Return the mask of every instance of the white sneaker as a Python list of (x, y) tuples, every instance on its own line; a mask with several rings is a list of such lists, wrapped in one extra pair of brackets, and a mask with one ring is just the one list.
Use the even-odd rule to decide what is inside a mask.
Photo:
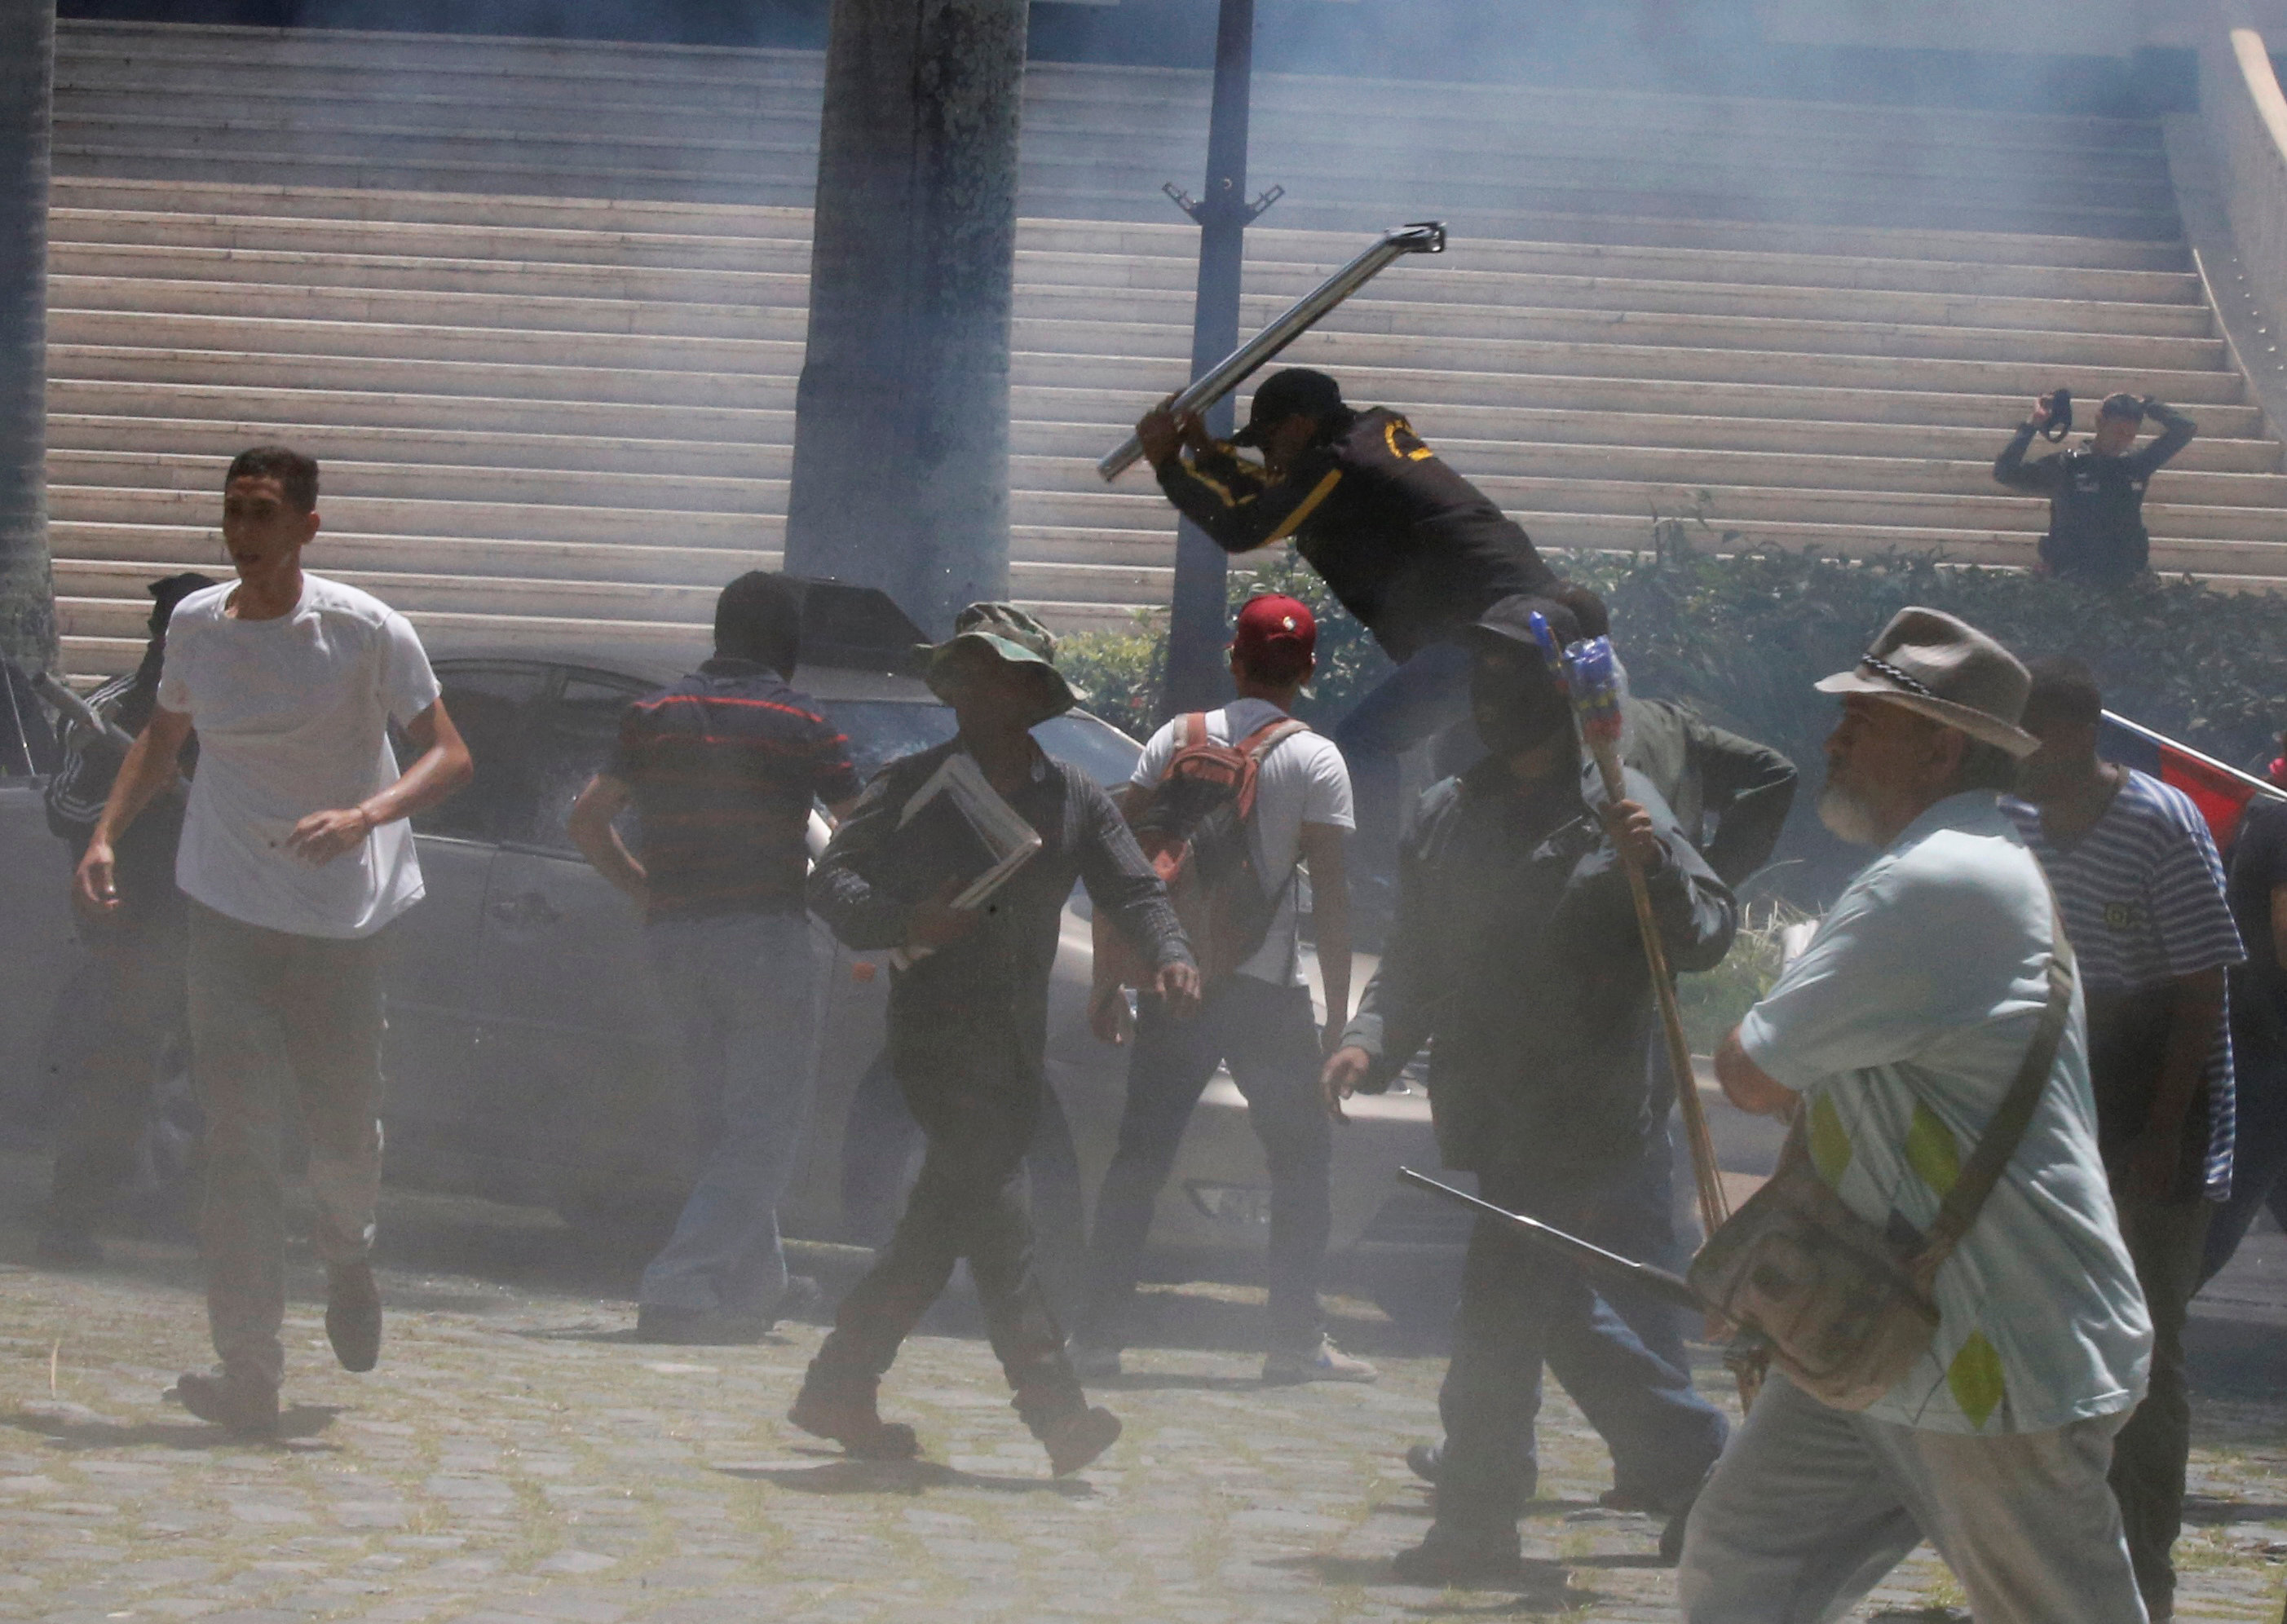
[(1068, 1342), (1066, 1353), (1075, 1374), (1083, 1382), (1100, 1382), (1121, 1375), (1121, 1351), (1116, 1347), (1081, 1341), (1076, 1337)]
[(1265, 1384), (1286, 1385), (1323, 1381), (1368, 1383), (1378, 1381), (1379, 1370), (1366, 1360), (1343, 1353), (1323, 1332), (1314, 1343), (1274, 1349), (1266, 1355), (1261, 1378)]

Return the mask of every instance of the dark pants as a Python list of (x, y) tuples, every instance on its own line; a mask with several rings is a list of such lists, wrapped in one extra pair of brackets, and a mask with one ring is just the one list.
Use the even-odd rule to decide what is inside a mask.
[(2281, 1020), (2275, 1012), (2251, 1007), (2257, 993), (2243, 997), (2242, 986), (2234, 984), (2230, 1007), (2236, 1097), (2232, 1186), (2228, 1199), (2212, 1208), (2199, 1277), (2202, 1285), (2228, 1264), (2257, 1216), (2267, 1204), (2275, 1216), (2287, 1210), (2287, 1052), (2283, 1052)]
[[(1446, 1440), (1438, 1481), (1437, 1519), (1442, 1533), (1462, 1539), (1512, 1541), (1535, 1464), (1533, 1437), (1545, 1363), (1614, 1452), (1617, 1477), (1650, 1499), (1680, 1504), (1695, 1491), (1722, 1448), (1729, 1429), (1721, 1414), (1692, 1390), (1687, 1374), (1652, 1354), (1601, 1298), (1577, 1266), (1495, 1220), (1479, 1220), (1468, 1243), (1452, 1355), (1439, 1398)], [(1598, 1182), (1564, 1183), (1499, 1168), (1480, 1172), (1479, 1187), (1485, 1200), (1591, 1239), (1600, 1238), (1610, 1214), (1626, 1203), (1626, 1172)]]
[(165, 1048), (185, 1027), (186, 922), (178, 908), (148, 922), (83, 923), (81, 933), (92, 954), (91, 996), (67, 1043), (65, 1112), (59, 1131), (45, 1227), (58, 1235), (91, 1236), (111, 1196), (134, 1172), (138, 1145)]
[[(1681, 1275), (1688, 1267), (1690, 1253), (1679, 1231), (1675, 1209), (1674, 1164), (1678, 1152), (1671, 1118), (1660, 1121), (1648, 1137), (1644, 1154), (1619, 1190), (1603, 1223), (1599, 1243), (1624, 1256)], [(1686, 1343), (1690, 1317), (1682, 1308), (1641, 1288), (1616, 1286), (1602, 1291), (1611, 1306), (1649, 1351), (1675, 1370), (1690, 1374), (1690, 1366)]]
[[(1469, 656), (1459, 644), (1440, 641), (1417, 652), (1355, 705), (1332, 733), (1349, 766), (1354, 790), (1357, 827), (1350, 846), (1351, 872), (1362, 880), (1385, 886), (1393, 882), (1404, 812), (1399, 757), (1469, 714)], [(1361, 899), (1371, 910), (1378, 892), (1370, 883)]]
[(932, 1075), (899, 1077), (906, 1103), (927, 1137), (922, 1166), (903, 1216), (870, 1270), (841, 1303), (833, 1329), (811, 1367), (810, 1381), (869, 1388), (891, 1366), (901, 1344), (948, 1284), (957, 1261), (967, 1258), (993, 1350), (1015, 1393), (1015, 1407), (1036, 1434), (1058, 1417), (1085, 1406), (1082, 1390), (1064, 1351), (1062, 1334), (1035, 1272), (1033, 1237), (1024, 1181), (1025, 1153), (1033, 1138), (1045, 1086), (1038, 1073), (971, 1063)]
[(1116, 1153), (1099, 1194), (1091, 1238), (1084, 1337), (1104, 1345), (1120, 1347), (1156, 1200), (1170, 1175), (1187, 1122), (1219, 1063), (1225, 1063), (1248, 1105), (1249, 1121), (1264, 1149), (1271, 1190), (1268, 1265), (1270, 1330), (1276, 1344), (1313, 1341), (1320, 1327), (1318, 1286), (1331, 1228), (1331, 1131), (1318, 1085), (1320, 1063), (1318, 1032), (1308, 987), (1277, 986), (1236, 975), (1213, 988), (1195, 1019), (1173, 1020), (1155, 1000), (1143, 1000)]
[(2189, 1442), (2190, 1416), (2183, 1336), (2211, 1212), (2205, 1200), (2153, 1201), (2114, 1189), (2114, 1197), (2125, 1240), (2153, 1321), (2155, 1336), (2147, 1394), (2115, 1439), (2109, 1479), (2117, 1499), (2137, 1584), (2152, 1615), (2166, 1616), (2172, 1609), (2175, 1578), (2171, 1552), (2180, 1529)]
[(384, 932), (353, 940), (300, 936), (245, 923), (193, 902), (187, 980), (194, 1077), (206, 1119), (207, 1165), (200, 1238), (208, 1271), (208, 1304), (213, 1343), (226, 1371), (276, 1387), (282, 1378), (285, 1240), (283, 1168), (287, 1121), (297, 1116), (308, 1140), (307, 1182), (316, 1211), (310, 1239), (318, 1260), (329, 1265), (363, 1262), (371, 1253), (380, 1171)]

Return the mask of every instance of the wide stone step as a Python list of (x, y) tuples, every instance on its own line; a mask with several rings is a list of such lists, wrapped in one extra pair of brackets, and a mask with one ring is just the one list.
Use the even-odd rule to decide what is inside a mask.
[[(2061, 331), (2028, 332), (1934, 325), (1563, 309), (1502, 309), (1352, 301), (1332, 313), (1295, 345), (1402, 346), (1416, 364), (1468, 365), (1472, 353), (1497, 357), (1525, 354), (1532, 345), (1587, 345), (1608, 349), (1628, 345), (1659, 353), (1754, 352), (1848, 362), (1935, 362), (1986, 366), (2117, 367), (2183, 373), (2211, 372), (2228, 365), (2228, 351), (2221, 338), (2172, 338)], [(1166, 354), (1171, 336), (1188, 357), (1188, 323), (1119, 320), (1116, 301), (1104, 300), (1085, 318), (1033, 314), (1035, 301), (1020, 295), (1011, 343), (1036, 350), (1151, 356)], [(1267, 321), (1278, 307), (1271, 301), (1251, 301)]]
[(345, 357), (616, 369), (722, 371), (789, 376), (801, 368), (802, 325), (789, 322), (793, 336), (770, 338), (698, 337), (671, 335), (547, 331), (421, 324), (70, 309), (51, 312), (48, 330), (51, 345), (221, 350), (300, 358)]
[[(1537, 448), (1555, 456), (1561, 447), (1649, 448), (1689, 452), (1750, 452), (1788, 456), (1934, 460), (1988, 468), (2009, 437), (2011, 427), (1841, 423), (1642, 411), (1446, 406), (1415, 414), (1413, 426), (1439, 449), (1459, 457), (1463, 445)], [(1012, 422), (1012, 448), (1021, 453), (1087, 458), (1091, 464), (1126, 432), (1134, 399), (1110, 391), (1030, 391), (1021, 409), (1041, 409), (1041, 417)], [(2211, 432), (2227, 413), (2259, 432), (2262, 425), (2252, 408), (2202, 407), (2201, 434), (2169, 464), (2170, 471), (2270, 475), (2281, 471), (2281, 447), (2269, 440), (2220, 438)], [(2008, 406), (2023, 402), (1997, 402), (1996, 419), (2006, 419)], [(2036, 456), (2051, 448), (2047, 441), (2038, 441)]]
[[(1830, 431), (1848, 437), (1875, 436), (1874, 455), (1892, 446), (1892, 437), (1929, 431), (1971, 433), (1995, 455), (2033, 404), (2029, 395), (1546, 375), (1423, 370), (1399, 367), (1351, 368), (1340, 375), (1349, 400), (1363, 404), (1386, 404), (1413, 415), (1415, 424), (1434, 443), (1451, 431), (1469, 439), (1558, 439), (1530, 429), (1551, 418), (1589, 424), (1653, 416), (1720, 421), (1755, 440), (1743, 448), (1784, 448), (1799, 435)], [(1016, 418), (1067, 424), (1075, 432), (1104, 434), (1094, 456), (1112, 450), (1153, 398), (1139, 398), (1138, 389), (1031, 382), (1011, 392)], [(2259, 408), (2236, 401), (2211, 401), (2199, 406), (2200, 437), (2191, 451), (2222, 442), (2269, 442)], [(1239, 410), (1244, 411), (1252, 392), (1241, 390)]]
[[(274, 178), (265, 182), (107, 178), (59, 172), (51, 181), (53, 207), (208, 214), (256, 223), (281, 217), (359, 225), (438, 225), (495, 232), (548, 232), (563, 238), (605, 234), (630, 237), (810, 239), (810, 209), (590, 196), (525, 196), (446, 191), (282, 185)], [(1838, 227), (1815, 225), (1543, 212), (1531, 218), (1523, 229), (1463, 239), (1528, 250), (1543, 245), (1808, 257), (1854, 262), (1885, 258), (2018, 271), (2044, 266), (2066, 277), (2085, 271), (2183, 274), (2189, 264), (2183, 244), (2023, 232), (1966, 232), (1892, 226)], [(1196, 253), (1196, 229), (1162, 217), (1132, 219), (1020, 218), (1021, 246), (1115, 253)], [(1280, 221), (1250, 230), (1249, 244), (1323, 238), (1324, 233), (1289, 229)], [(1375, 230), (1400, 222), (1394, 217), (1378, 222)], [(2068, 280), (2060, 290), (2081, 291)]]
[[(330, 528), (344, 533), (424, 535), (454, 537), (496, 537), (513, 540), (622, 543), (645, 535), (681, 544), (749, 551), (779, 547), (783, 535), (783, 485), (774, 511), (709, 512), (609, 506), (586, 506), (326, 495), (320, 509)], [(70, 485), (51, 479), (48, 500), (52, 521), (199, 527), (219, 525), (219, 479), (212, 489), (186, 489)]]
[[(1800, 127), (1773, 139), (1698, 143), (1658, 128), (1590, 129), (1543, 123), (1446, 123), (1422, 127), (1407, 150), (1413, 184), (1440, 201), (1471, 187), (1502, 195), (1550, 186), (1827, 202), (1879, 192), (1897, 207), (2173, 212), (2164, 157), (2159, 152), (2027, 154), (1997, 175), (1990, 151), (1883, 143), (1837, 131), (1834, 139), (1808, 141)], [(737, 162), (815, 154), (819, 98), (770, 97), (744, 110), (654, 100), (570, 99), (512, 106), (447, 95), (279, 91), (265, 84), (216, 92), (171, 84), (83, 92), (67, 86), (58, 100), (57, 136), (68, 142), (236, 150), (260, 140), (303, 153), (352, 154), (363, 147), (404, 160), (438, 156), (558, 157), (578, 167), (718, 172)], [(1204, 156), (1204, 121), (1135, 117), (1131, 107), (1044, 110), (1024, 131), (1024, 161), (1046, 186), (1058, 170), (1087, 170), (1119, 182), (1147, 167), (1197, 171)], [(1389, 133), (1349, 119), (1330, 125), (1323, 107), (1306, 113), (1264, 109), (1251, 128), (1252, 162), (1298, 190), (1389, 178)]]
[[(1350, 399), (1404, 402), (1409, 392), (1365, 384), (1368, 369), (1445, 377), (1441, 398), (1475, 398), (1489, 404), (1509, 403), (1519, 375), (1733, 385), (1749, 384), (1824, 387), (1872, 392), (1974, 393), (2018, 402), (2005, 411), (2004, 422), (2020, 421), (2035, 396), (2068, 380), (2077, 395), (2091, 400), (2116, 391), (2157, 395), (2174, 403), (2237, 400), (2243, 385), (2236, 373), (2134, 368), (2085, 363), (1813, 354), (1652, 345), (1401, 338), (1318, 330), (1302, 337), (1281, 361), (1326, 369), (1342, 379)], [(1105, 327), (1101, 348), (1082, 351), (1078, 330), (1057, 334), (1074, 347), (1059, 353), (1023, 348), (1011, 357), (1012, 378), (1023, 384), (1116, 387), (1165, 395), (1188, 379), (1187, 358), (1108, 352), (1114, 335), (1144, 330)], [(1035, 325), (1021, 339), (1041, 337)]]
[[(2030, 405), (2022, 398), (1578, 379), (1511, 377), (1497, 405), (1442, 399), (1433, 382), (1405, 382), (1409, 395), (1392, 395), (1431, 440), (1640, 445), (1989, 461)], [(405, 392), (56, 377), (50, 379), (51, 423), (106, 420), (172, 422), (352, 430), (366, 427), (438, 432), (453, 444), (471, 434), (551, 444), (561, 439), (602, 449), (616, 440), (703, 446), (790, 445), (792, 411), (633, 404), (603, 400), (534, 400)], [(1097, 458), (1119, 441), (1151, 399), (1128, 390), (1021, 386), (1012, 392), (1012, 442), (1023, 452)], [(2171, 467), (2238, 472), (2272, 472), (2280, 456), (2253, 406), (2204, 402), (2198, 415), (2201, 434)], [(1380, 384), (1400, 382), (1397, 374), (1359, 372), (1349, 376), (1353, 399), (1374, 400)]]
[(377, 325), (385, 329), (444, 327), (554, 334), (605, 334), (630, 337), (802, 343), (807, 329), (806, 298), (762, 304), (673, 303), (597, 297), (564, 297), (493, 292), (266, 284), (244, 281), (186, 281), (62, 274), (50, 277), (51, 326), (70, 313), (128, 313), (148, 319), (178, 316)]
[[(786, 474), (746, 478), (623, 471), (413, 464), (335, 457), (321, 469), (326, 506), (339, 509), (345, 499), (417, 497), (427, 501), (576, 509), (607, 507), (645, 510), (668, 524), (685, 511), (712, 517), (784, 512)], [(200, 455), (162, 451), (54, 450), (49, 456), (50, 480), (77, 488), (114, 487), (211, 493), (221, 490), (229, 455)]]
[(772, 261), (771, 268), (733, 269), (552, 262), (501, 257), (251, 247), (82, 242), (50, 236), (50, 276), (197, 284), (241, 283), (269, 288), (381, 290), (684, 305), (807, 306), (809, 245), (767, 243), (755, 257)]
[[(486, 575), (504, 579), (588, 581), (716, 587), (779, 554), (777, 536), (764, 547), (710, 547), (678, 544), (640, 530), (628, 539), (606, 543), (541, 542), (498, 536), (441, 536), (336, 530), (328, 521), (312, 566), (328, 574), (348, 570), (433, 573), (442, 577)], [(210, 526), (56, 520), (51, 527), (51, 548), (59, 565), (116, 565), (139, 582), (174, 568), (228, 569), (217, 531)]]
[(49, 382), (50, 419), (243, 424), (322, 430), (373, 428), (439, 433), (448, 436), (503, 434), (542, 440), (662, 442), (697, 447), (792, 444), (792, 410), (649, 405), (603, 400), (542, 400), (299, 387), (270, 387), (51, 376)]
[[(543, 156), (510, 144), (468, 145), (417, 135), (369, 134), (361, 150), (334, 152), (290, 145), (295, 132), (243, 131), (225, 140), (178, 131), (110, 125), (91, 132), (59, 131), (52, 156), (59, 171), (107, 178), (189, 180), (279, 181), (306, 186), (495, 192), (530, 197), (628, 197), (691, 202), (806, 207), (813, 197), (814, 161), (754, 144), (666, 165), (667, 152), (597, 146)], [(1463, 234), (1525, 239), (1546, 213), (1591, 213), (1601, 206), (1626, 217), (1658, 216), (1848, 228), (1879, 227), (1909, 217), (1932, 228), (1979, 234), (2007, 230), (2174, 244), (2181, 229), (2174, 210), (2066, 206), (2030, 208), (2021, 202), (1934, 203), (1919, 209), (1879, 202), (1879, 188), (1789, 198), (1586, 181), (1577, 185), (1493, 186), (1449, 180), (1429, 190), (1404, 182), (1357, 181), (1329, 176), (1315, 189), (1301, 181), (1280, 207), (1287, 223), (1318, 229), (1373, 230), (1405, 218), (1442, 217)], [(1166, 210), (1157, 181), (1171, 165), (1159, 162), (1109, 174), (1094, 166), (1026, 163), (1018, 205), (1027, 214), (1152, 220)]]
[(795, 379), (791, 370), (772, 375), (405, 359), (381, 355), (334, 355), (65, 343), (51, 335), (48, 353), (51, 377), (205, 386), (275, 386), (283, 376), (310, 389), (473, 396), (549, 402), (629, 403), (713, 408), (792, 410)]
[[(2047, 503), (2003, 492), (1955, 494), (1845, 491), (1638, 480), (1492, 474), (1473, 481), (1504, 509), (1523, 516), (1543, 512), (1603, 513), (1634, 516), (1648, 526), (1655, 517), (1705, 513), (1711, 522), (1777, 520), (1900, 525), (1925, 528), (2040, 532), (2046, 527)], [(1157, 528), (1163, 521), (1164, 503), (1156, 490), (1018, 490), (1010, 494), (1011, 519), (1031, 524), (1104, 527)], [(2144, 512), (2152, 535), (2253, 542), (2287, 539), (2287, 511), (2149, 502)]]
[[(1972, 325), (1984, 313), (1978, 301), (1957, 301), (1952, 325), (1937, 325), (1942, 308), (1922, 308), (1923, 323), (1887, 321), (1878, 299), (1855, 320), (1755, 317), (1756, 299), (1742, 297), (1735, 313), (1713, 297), (1635, 300), (1628, 285), (1521, 289), (1581, 300), (1581, 305), (1529, 306), (1378, 297), (1354, 299), (1323, 319), (1318, 330), (1444, 339), (1574, 339), (1615, 334), (1630, 342), (1802, 348), (1816, 353), (1948, 355), (1973, 346), (1991, 358), (2185, 368), (2222, 359), (2221, 341), (2208, 337), (2205, 310), (2162, 313), (2133, 332), (2125, 318), (2109, 330), (2098, 314), (2081, 330), (2013, 331)], [(784, 288), (771, 305), (673, 302), (617, 297), (279, 284), (249, 281), (187, 281), (63, 273), (50, 278), (51, 321), (67, 341), (119, 342), (117, 337), (68, 323), (80, 313), (124, 313), (147, 324), (173, 315), (252, 322), (296, 321), (376, 325), (393, 332), (447, 327), (498, 333), (592, 334), (613, 337), (801, 344), (807, 329), (806, 299)], [(1147, 353), (1159, 353), (1187, 338), (1191, 294), (1018, 284), (1014, 303), (1020, 330), (1071, 322), (1162, 329)], [(1267, 326), (1292, 300), (1253, 294), (1242, 300), (1242, 327)], [(1422, 296), (1460, 292), (1423, 277), (1405, 289)], [(177, 344), (181, 337), (162, 326), (150, 342)], [(1115, 345), (1133, 351), (1140, 339), (1123, 331)], [(1819, 301), (1839, 311), (1848, 301), (1829, 294)], [(303, 338), (296, 348), (338, 348)], [(1667, 305), (1705, 307), (1680, 314)]]
[[(808, 270), (692, 271), (413, 256), (63, 242), (51, 243), (52, 301), (111, 309), (146, 290), (154, 309), (210, 313), (233, 307), (218, 289), (243, 284), (283, 313), (312, 317), (685, 332), (723, 330), (734, 318), (709, 313), (715, 307), (762, 306), (806, 311)], [(2209, 338), (2211, 317), (2204, 304), (2040, 298), (1523, 273), (1471, 267), (1492, 256), (1465, 244), (1438, 260), (1370, 286), (1349, 302), (1353, 310), (1396, 305), (1468, 313), (1480, 323), (1515, 307), (1914, 323)], [(1086, 317), (1126, 300), (1139, 318), (1187, 321), (1197, 265), (1190, 257), (1019, 253), (1017, 267), (1019, 305), (1033, 315)], [(1324, 280), (1330, 264), (1256, 263), (1248, 268), (1246, 321), (1261, 325)], [(487, 321), (476, 300), (491, 297), (530, 311), (518, 321)], [(437, 297), (436, 315), (410, 300)], [(400, 302), (375, 297), (379, 289), (398, 291)], [(361, 317), (352, 297), (371, 298)]]
[[(1500, 477), (1579, 479), (1763, 487), (1860, 495), (1875, 501), (1894, 494), (1984, 495), (2003, 490), (1992, 478), (1991, 457), (1978, 461), (1820, 455), (1787, 451), (1730, 450), (1689, 446), (1530, 443), (1460, 440), (1445, 435), (1432, 443), (1441, 457), (1481, 486)], [(2287, 473), (2194, 471), (2172, 463), (2154, 478), (2148, 500), (2234, 508), (2287, 508)], [(1011, 483), (1027, 490), (1101, 491), (1104, 487), (1090, 460), (1077, 456), (1017, 456), (1011, 458)]]
[(330, 466), (336, 459), (416, 467), (447, 465), (475, 469), (581, 471), (599, 480), (613, 474), (742, 479), (788, 477), (791, 461), (791, 419), (771, 440), (744, 441), (630, 439), (605, 434), (503, 432), (464, 428), (394, 428), (361, 424), (327, 426), (299, 414), (267, 418), (165, 418), (73, 414), (52, 409), (48, 417), (48, 452), (165, 453), (227, 458), (252, 444), (289, 443)]

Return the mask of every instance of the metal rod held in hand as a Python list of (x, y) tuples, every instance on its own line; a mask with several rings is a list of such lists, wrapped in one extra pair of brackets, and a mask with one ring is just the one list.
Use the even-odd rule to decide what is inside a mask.
[[(1201, 412), (1218, 402), (1395, 260), (1407, 254), (1444, 252), (1448, 236), (1442, 222), (1419, 222), (1389, 231), (1384, 236), (1175, 397), (1172, 409), (1180, 413)], [(1112, 482), (1143, 456), (1140, 440), (1132, 433), (1120, 446), (1100, 460), (1096, 470), (1106, 483)]]
[(1444, 1198), (1515, 1227), (1531, 1240), (1569, 1256), (1591, 1272), (1612, 1283), (1640, 1287), (1677, 1305), (1697, 1311), (1706, 1311), (1707, 1305), (1685, 1279), (1668, 1271), (1613, 1253), (1538, 1219), (1508, 1210), (1407, 1168), (1399, 1168), (1398, 1176)]

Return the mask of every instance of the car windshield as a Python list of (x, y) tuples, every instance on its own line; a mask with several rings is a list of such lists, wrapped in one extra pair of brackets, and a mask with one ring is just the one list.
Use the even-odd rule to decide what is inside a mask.
[[(849, 737), (852, 758), (861, 777), (869, 778), (888, 762), (943, 742), (956, 732), (952, 709), (936, 703), (881, 701), (827, 701), (820, 706)], [(1108, 789), (1116, 789), (1128, 781), (1142, 749), (1133, 740), (1099, 718), (1077, 710), (1043, 723), (1033, 733), (1052, 759), (1083, 772)]]

